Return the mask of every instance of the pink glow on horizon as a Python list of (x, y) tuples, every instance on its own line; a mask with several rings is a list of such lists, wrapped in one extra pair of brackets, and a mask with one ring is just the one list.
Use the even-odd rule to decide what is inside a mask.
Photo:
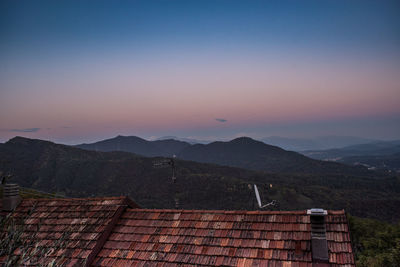
[[(182, 129), (200, 127), (225, 127), (220, 123), (216, 122), (214, 118), (227, 118), (229, 125), (260, 124), (282, 122), (308, 121), (373, 115), (395, 114), (400, 112), (399, 68), (382, 68), (386, 62), (367, 64), (363, 62), (344, 64), (333, 63), (324, 65), (311, 62), (300, 64), (294, 61), (280, 61), (274, 58), (272, 61), (228, 62), (214, 60), (213, 65), (203, 61), (182, 63), (172, 62), (150, 63), (143, 68), (125, 62), (124, 67), (114, 68), (107, 66), (90, 68), (83, 71), (77, 70), (65, 73), (59, 70), (52, 74), (50, 70), (39, 71), (35, 74), (26, 75), (22, 80), (19, 75), (12, 76), (4, 83), (0, 111), (0, 129), (7, 129), (35, 127), (54, 129), (48, 132), (48, 136), (68, 136), (89, 135), (99, 131), (105, 135), (118, 129), (122, 132), (132, 128), (139, 132), (154, 132), (171, 128)], [(4, 139), (11, 134), (1, 131), (0, 137)], [(63, 125), (72, 126), (72, 128), (57, 128)], [(115, 129), (107, 132), (107, 128)]]

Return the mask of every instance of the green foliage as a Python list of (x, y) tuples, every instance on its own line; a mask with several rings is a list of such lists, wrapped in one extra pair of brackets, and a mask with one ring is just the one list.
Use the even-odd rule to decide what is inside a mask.
[(357, 266), (366, 267), (378, 267), (382, 266), (389, 267), (395, 267), (400, 266), (400, 223), (392, 224), (371, 219), (364, 219), (351, 216), (348, 216), (350, 229), (352, 238), (353, 247), (355, 251)]
[[(65, 197), (64, 195), (60, 194), (56, 194), (39, 191), (31, 188), (25, 188), (19, 187), (19, 194), (23, 199), (30, 198), (61, 198)], [(0, 199), (3, 195), (3, 188), (0, 184)]]

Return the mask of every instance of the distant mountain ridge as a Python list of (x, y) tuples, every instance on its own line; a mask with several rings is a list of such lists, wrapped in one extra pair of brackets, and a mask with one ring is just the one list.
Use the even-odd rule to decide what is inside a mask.
[(198, 144), (184, 148), (177, 156), (182, 159), (206, 163), (210, 163), (227, 166), (243, 168), (253, 170), (286, 173), (341, 173), (345, 172), (356, 173), (361, 173), (365, 174), (366, 170), (362, 168), (355, 168), (340, 164), (336, 164), (332, 162), (325, 162), (311, 159), (296, 152), (288, 151), (276, 146), (268, 145), (260, 141), (257, 141), (248, 137), (240, 137), (227, 142), (214, 142), (206, 145)]
[(276, 136), (272, 136), (265, 138), (260, 139), (265, 143), (273, 145), (278, 146), (284, 149), (293, 151), (318, 150), (337, 148), (341, 148), (346, 146), (374, 142), (378, 141), (378, 140), (349, 136), (321, 136), (313, 138), (291, 138)]
[(173, 136), (164, 136), (156, 139), (157, 140), (167, 140), (172, 139), (174, 140), (186, 142), (193, 145), (194, 144), (207, 144), (213, 142), (211, 141), (201, 140), (190, 138), (185, 138)]
[(190, 144), (186, 142), (170, 139), (162, 140), (148, 141), (139, 137), (133, 136), (123, 136), (119, 135), (117, 137), (93, 143), (89, 144), (84, 144), (76, 145), (76, 147), (88, 150), (101, 151), (106, 152), (117, 151), (121, 151), (128, 152), (150, 157), (160, 156), (171, 157), (179, 152)]
[(114, 138), (101, 141), (91, 144), (84, 144), (76, 146), (83, 149), (106, 152), (115, 151), (121, 151), (133, 153), (144, 156), (151, 157), (159, 156), (170, 157), (174, 155), (183, 160), (188, 160), (205, 163), (209, 163), (227, 166), (243, 168), (252, 170), (263, 171), (287, 173), (340, 173), (347, 172), (364, 174), (369, 171), (362, 167), (351, 167), (336, 163), (314, 160), (307, 157), (296, 152), (287, 151), (276, 146), (272, 146), (248, 137), (240, 137), (227, 142), (219, 141), (213, 142), (209, 144), (197, 144), (191, 145), (185, 142), (170, 139), (164, 140), (149, 141), (135, 136), (118, 136)]

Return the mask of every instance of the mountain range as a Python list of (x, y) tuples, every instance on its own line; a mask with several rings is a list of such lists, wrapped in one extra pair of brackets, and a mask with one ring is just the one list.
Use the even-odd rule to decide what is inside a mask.
[(336, 164), (332, 162), (327, 162), (311, 159), (296, 152), (287, 151), (276, 146), (272, 146), (256, 140), (246, 137), (242, 137), (226, 142), (219, 141), (204, 145), (200, 144), (185, 147), (182, 151), (177, 154), (179, 158), (198, 162), (211, 163), (228, 166), (237, 167), (253, 170), (286, 173), (342, 173), (370, 174), (363, 168), (357, 168), (351, 167), (341, 164)]
[(133, 136), (123, 136), (119, 135), (118, 137), (112, 138), (89, 144), (81, 144), (76, 146), (76, 147), (88, 150), (101, 151), (105, 152), (116, 151), (120, 151), (129, 152), (146, 156), (151, 157), (158, 156), (171, 157), (179, 152), (186, 147), (191, 145), (189, 143), (172, 139), (157, 140), (153, 141), (148, 141), (139, 137)]
[(173, 136), (164, 136), (156, 139), (157, 140), (166, 140), (171, 139), (186, 142), (190, 144), (207, 144), (213, 142), (211, 141), (201, 140), (190, 138), (185, 138)]
[(313, 138), (291, 138), (276, 136), (269, 136), (271, 137), (262, 138), (261, 141), (273, 145), (278, 146), (284, 149), (293, 151), (316, 150), (330, 149), (335, 148), (339, 148), (352, 145), (360, 144), (364, 144), (378, 141), (378, 140), (349, 136), (321, 136)]
[(121, 136), (116, 137), (91, 144), (78, 145), (77, 147), (89, 150), (100, 151), (120, 151), (129, 152), (144, 156), (157, 156), (170, 157), (174, 154), (180, 159), (206, 163), (210, 163), (227, 166), (243, 168), (253, 170), (286, 173), (347, 173), (368, 175), (369, 173), (364, 167), (351, 167), (341, 164), (331, 162), (327, 162), (311, 159), (305, 156), (295, 152), (287, 151), (275, 146), (268, 145), (262, 142), (254, 140), (248, 137), (242, 137), (226, 142), (219, 141), (206, 144), (196, 144), (192, 145), (188, 143), (171, 139), (166, 140), (148, 141), (139, 137), (131, 136), (127, 137)]
[[(279, 205), (271, 209), (287, 210), (304, 209), (314, 207), (320, 207), (328, 209), (345, 209), (354, 215), (392, 221), (400, 220), (400, 181), (398, 176), (388, 175), (372, 172), (348, 173), (344, 168), (342, 173), (276, 173), (244, 169), (175, 159), (177, 182), (172, 184), (170, 168), (158, 169), (153, 168), (153, 162), (162, 158), (151, 158), (125, 152), (107, 152), (91, 151), (41, 140), (16, 137), (0, 145), (0, 171), (13, 174), (12, 182), (16, 182), (22, 186), (52, 193), (63, 194), (70, 197), (107, 196), (128, 195), (140, 205), (147, 208), (174, 208), (175, 198), (179, 199), (179, 208), (192, 209), (255, 209), (256, 205), (252, 184), (256, 183), (260, 190), (262, 202), (277, 200)], [(254, 142), (245, 138), (231, 141), (231, 143)]]

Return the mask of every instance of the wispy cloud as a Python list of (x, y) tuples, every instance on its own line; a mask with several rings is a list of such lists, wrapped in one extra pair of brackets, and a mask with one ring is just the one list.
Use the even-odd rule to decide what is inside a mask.
[(42, 129), (40, 128), (25, 128), (21, 129), (2, 129), (2, 131), (13, 132), (22, 132), (24, 133), (37, 132)]
[(215, 120), (222, 123), (227, 122), (227, 119), (220, 118), (216, 118)]

